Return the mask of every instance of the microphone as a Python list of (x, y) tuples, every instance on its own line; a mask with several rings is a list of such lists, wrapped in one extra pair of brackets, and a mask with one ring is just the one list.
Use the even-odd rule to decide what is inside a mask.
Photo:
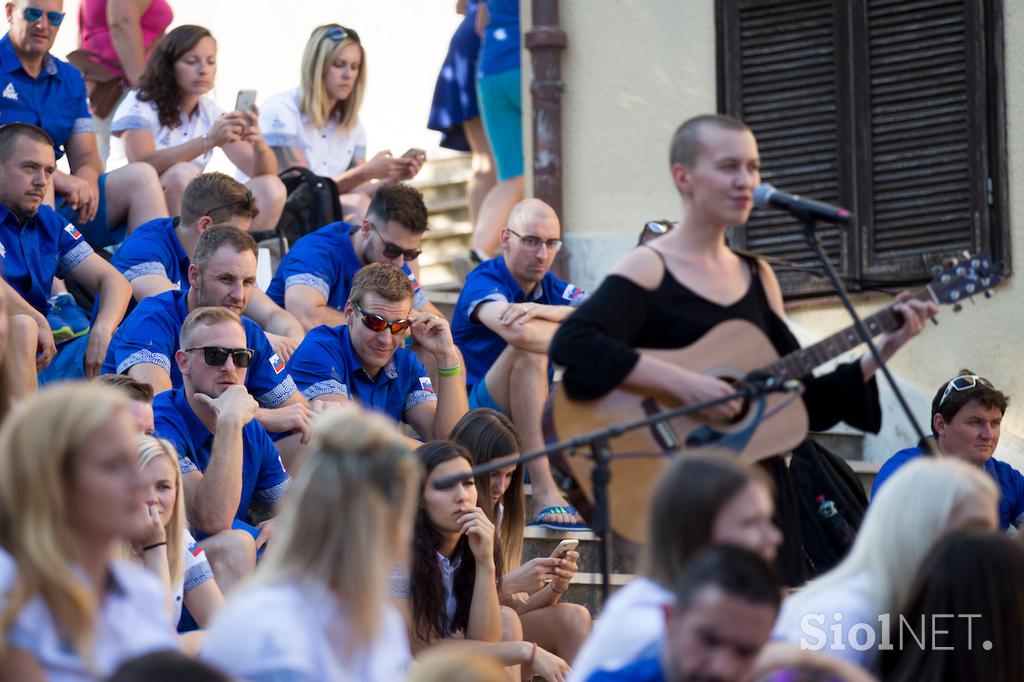
[(848, 223), (851, 215), (848, 210), (792, 194), (788, 194), (778, 190), (769, 183), (762, 183), (754, 190), (753, 199), (755, 206), (762, 209), (773, 208), (783, 210), (804, 221), (822, 221), (832, 223)]

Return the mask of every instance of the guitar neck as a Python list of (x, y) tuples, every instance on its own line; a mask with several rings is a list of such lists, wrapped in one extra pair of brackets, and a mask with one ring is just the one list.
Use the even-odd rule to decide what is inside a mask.
[[(800, 378), (811, 374), (815, 368), (860, 345), (863, 341), (853, 325), (813, 345), (790, 353), (776, 362), (762, 369), (763, 372), (780, 379)], [(898, 329), (903, 321), (902, 316), (889, 306), (863, 320), (865, 327), (872, 337)], [(924, 301), (932, 300), (933, 296), (928, 288), (922, 288), (912, 293), (909, 298)]]

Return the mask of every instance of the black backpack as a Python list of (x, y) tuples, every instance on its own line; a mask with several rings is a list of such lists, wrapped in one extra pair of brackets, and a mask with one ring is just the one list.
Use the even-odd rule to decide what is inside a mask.
[(287, 198), (279, 221), (274, 231), (252, 235), (258, 242), (267, 239), (286, 239), (289, 245), (293, 244), (301, 237), (329, 223), (341, 221), (343, 217), (337, 184), (331, 178), (319, 176), (304, 167), (291, 167), (278, 174), (287, 189)]
[[(799, 513), (802, 544), (810, 578), (815, 577), (831, 569), (843, 559), (849, 549), (849, 542), (844, 540), (843, 530), (853, 536), (861, 525), (869, 502), (859, 478), (846, 461), (815, 441), (808, 439), (794, 449), (789, 468)], [(837, 516), (831, 520), (825, 519), (819, 511), (821, 498), (834, 503)]]

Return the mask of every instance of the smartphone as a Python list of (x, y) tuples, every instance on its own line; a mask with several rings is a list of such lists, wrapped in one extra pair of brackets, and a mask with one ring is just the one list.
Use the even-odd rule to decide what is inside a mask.
[(411, 148), (402, 155), (403, 158), (407, 158), (418, 157), (425, 161), (426, 153), (424, 150), (417, 148)]
[(253, 89), (243, 89), (238, 91), (234, 110), (245, 113), (253, 111), (256, 101), (257, 91)]
[(559, 557), (569, 551), (575, 550), (578, 547), (579, 541), (575, 539), (563, 539), (556, 547), (551, 554), (551, 558)]

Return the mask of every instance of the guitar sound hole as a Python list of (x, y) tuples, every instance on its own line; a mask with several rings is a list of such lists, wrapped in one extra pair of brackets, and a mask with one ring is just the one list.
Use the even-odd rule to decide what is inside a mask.
[[(751, 402), (750, 398), (744, 398), (741, 403), (740, 409), (735, 416), (727, 420), (713, 420), (713, 423), (725, 427), (733, 426), (742, 422), (746, 419), (750, 411), (751, 406)], [(744, 387), (744, 383), (742, 379), (731, 377), (717, 377), (727, 383), (736, 391)]]

